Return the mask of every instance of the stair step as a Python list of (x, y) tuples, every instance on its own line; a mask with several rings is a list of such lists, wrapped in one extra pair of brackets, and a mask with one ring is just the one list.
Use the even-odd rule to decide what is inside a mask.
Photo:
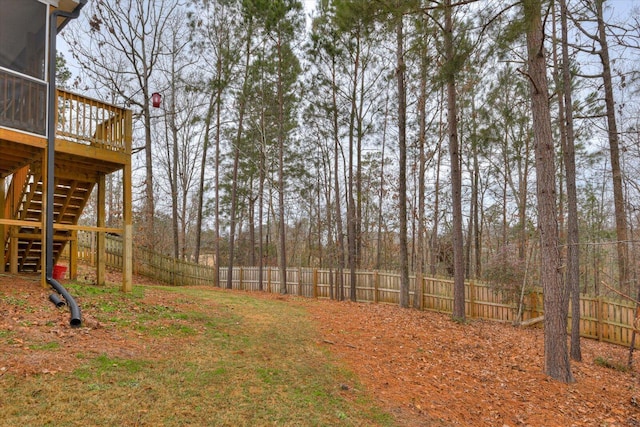
[[(95, 185), (95, 183), (56, 178), (53, 199), (53, 211), (55, 223), (73, 225), (77, 224), (79, 219)], [(13, 214), (17, 218), (30, 221), (41, 222), (44, 209), (43, 186), (39, 172), (30, 171), (30, 175), (25, 178), (22, 194), (19, 199), (21, 204)], [(21, 227), (18, 233), (18, 263), (20, 271), (40, 271), (42, 257), (41, 232), (40, 227)], [(57, 260), (67, 243), (71, 235), (70, 231), (56, 230), (54, 234), (54, 258)]]

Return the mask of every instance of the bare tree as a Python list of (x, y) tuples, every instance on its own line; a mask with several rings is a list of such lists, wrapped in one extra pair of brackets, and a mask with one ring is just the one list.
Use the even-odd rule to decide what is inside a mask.
[[(631, 292), (631, 287), (629, 271), (628, 236), (628, 229), (623, 184), (623, 176), (620, 158), (620, 145), (616, 119), (616, 109), (613, 88), (613, 82), (607, 32), (607, 24), (604, 19), (603, 8), (604, 0), (582, 0), (582, 4), (586, 7), (588, 16), (578, 16), (572, 14), (573, 22), (578, 30), (594, 45), (581, 48), (586, 52), (598, 54), (602, 67), (602, 72), (598, 77), (602, 78), (608, 135), (615, 213), (617, 244), (618, 279), (621, 288), (628, 296)], [(595, 22), (596, 27), (595, 33), (587, 29), (582, 21)]]
[(199, 138), (195, 135), (197, 128), (191, 125), (198, 113), (200, 97), (188, 88), (192, 85), (194, 60), (192, 56), (185, 54), (188, 46), (187, 19), (185, 13), (177, 12), (171, 18), (170, 32), (164, 45), (167, 55), (160, 59), (158, 70), (167, 78), (163, 114), (159, 121), (161, 129), (154, 129), (158, 141), (164, 140), (164, 145), (155, 157), (159, 159), (159, 165), (165, 172), (163, 178), (158, 179), (158, 186), (168, 185), (170, 197), (174, 258), (184, 258), (187, 254), (187, 227), (191, 213), (188, 204), (191, 198), (197, 169), (197, 160), (200, 156)]
[(200, 54), (205, 64), (215, 64), (213, 68), (203, 67), (202, 85), (209, 94), (206, 110), (203, 121), (204, 131), (197, 199), (194, 257), (197, 263), (200, 257), (208, 160), (210, 147), (213, 141), (214, 155), (214, 202), (215, 206), (214, 231), (216, 281), (218, 285), (218, 273), (220, 254), (219, 198), (220, 146), (222, 130), (222, 107), (225, 100), (223, 96), (228, 89), (232, 78), (232, 71), (241, 56), (236, 53), (242, 40), (238, 35), (238, 21), (235, 17), (238, 11), (235, 3), (204, 0), (196, 0), (194, 4), (198, 13), (191, 15), (191, 26), (195, 30), (192, 35), (193, 49)]
[(152, 114), (150, 103), (151, 93), (157, 90), (153, 86), (153, 78), (159, 60), (163, 53), (163, 34), (167, 33), (171, 22), (170, 18), (179, 6), (179, 2), (168, 0), (123, 0), (115, 2), (91, 2), (89, 31), (70, 31), (69, 41), (71, 45), (74, 59), (82, 66), (85, 73), (100, 88), (106, 88), (120, 97), (120, 101), (137, 107), (136, 117), (143, 122), (145, 163), (145, 211), (146, 243), (152, 245), (154, 241), (154, 217), (155, 209), (151, 121)]

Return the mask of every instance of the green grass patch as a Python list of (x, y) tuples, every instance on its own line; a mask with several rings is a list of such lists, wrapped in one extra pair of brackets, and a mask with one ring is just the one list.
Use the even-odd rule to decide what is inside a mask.
[(60, 345), (57, 341), (53, 341), (51, 342), (36, 344), (29, 345), (30, 350), (56, 350), (61, 347), (60, 346)]
[[(154, 288), (154, 292), (168, 292), (177, 305), (149, 304), (144, 302), (145, 287), (135, 296), (124, 295), (104, 287), (79, 287), (74, 292), (95, 318), (111, 319), (109, 327), (119, 334), (135, 331), (150, 349), (127, 358), (117, 347), (112, 353), (96, 355), (88, 348), (77, 348), (74, 354), (79, 367), (70, 373), (57, 373), (55, 379), (46, 374), (23, 377), (6, 374), (0, 377), (0, 394), (3, 406), (3, 421), (8, 425), (48, 425), (65, 426), (86, 425), (88, 415), (92, 426), (110, 426), (158, 425), (167, 426), (201, 425), (212, 426), (394, 426), (393, 418), (375, 405), (358, 380), (317, 343), (319, 338), (305, 310), (288, 302), (258, 299), (248, 295), (193, 288)], [(341, 384), (349, 384), (348, 390), (342, 389)]]
[(35, 309), (30, 303), (30, 295), (23, 296), (9, 295), (0, 295), (0, 305), (11, 305), (17, 307), (21, 310), (30, 313), (34, 313)]
[(153, 337), (175, 337), (173, 338), (188, 336), (192, 336), (197, 334), (197, 332), (192, 326), (178, 324), (160, 325), (153, 325), (151, 326), (143, 324), (139, 324), (135, 326), (135, 330), (141, 332)]
[(599, 356), (594, 359), (595, 364), (606, 368), (615, 370), (621, 372), (629, 372), (629, 367), (625, 364), (618, 362)]
[(131, 292), (125, 294), (121, 292), (121, 288), (118, 286), (108, 285), (102, 286), (79, 283), (71, 283), (64, 286), (74, 295), (80, 297), (87, 297), (94, 296), (99, 297), (107, 295), (111, 295), (119, 299), (138, 300), (144, 298), (144, 287), (140, 286), (134, 286)]
[(129, 327), (132, 323), (132, 319), (146, 320), (138, 318), (147, 306), (142, 301), (145, 291), (143, 287), (134, 285), (132, 293), (122, 293), (119, 286), (110, 286), (84, 285), (76, 283), (67, 285), (69, 291), (76, 299), (85, 311), (91, 312), (100, 322), (111, 323), (120, 327)]
[(0, 301), (4, 304), (11, 305), (18, 307), (26, 307), (28, 304), (28, 299), (24, 298), (17, 297), (13, 295), (9, 295), (5, 296), (2, 296)]

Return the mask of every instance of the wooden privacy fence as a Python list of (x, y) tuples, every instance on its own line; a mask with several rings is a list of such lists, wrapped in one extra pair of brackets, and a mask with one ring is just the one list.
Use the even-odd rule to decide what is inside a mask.
[[(581, 318), (580, 327), (582, 336), (622, 345), (630, 345), (636, 311), (633, 303), (616, 301), (606, 297), (593, 297), (581, 295)], [(215, 285), (216, 273), (214, 267), (182, 261), (144, 248), (133, 246), (133, 272), (170, 285)], [(470, 318), (512, 323), (516, 320), (519, 304), (510, 301), (506, 294), (482, 282), (468, 280), (465, 284), (466, 306), (466, 315)], [(287, 293), (312, 298), (330, 298), (332, 286), (335, 296), (340, 295), (337, 286), (339, 276), (336, 270), (309, 268), (289, 268), (286, 273)], [(356, 300), (362, 302), (399, 304), (400, 275), (394, 272), (372, 271), (356, 271)], [(453, 280), (438, 278), (423, 277), (421, 286), (416, 287), (416, 276), (410, 276), (410, 304), (418, 297), (421, 309), (443, 313), (452, 313), (453, 303)], [(257, 291), (280, 292), (280, 271), (275, 267), (235, 267), (232, 272), (232, 288), (237, 290)], [(525, 321), (543, 315), (543, 293), (539, 290), (534, 290), (525, 295), (521, 318)], [(122, 244), (118, 237), (108, 236), (106, 240), (106, 265), (114, 269), (122, 269)], [(93, 233), (78, 232), (78, 258), (93, 264), (95, 260), (95, 243)], [(342, 277), (345, 298), (349, 298), (350, 275), (348, 270), (343, 270)], [(227, 286), (228, 268), (220, 268), (218, 282), (223, 287)]]

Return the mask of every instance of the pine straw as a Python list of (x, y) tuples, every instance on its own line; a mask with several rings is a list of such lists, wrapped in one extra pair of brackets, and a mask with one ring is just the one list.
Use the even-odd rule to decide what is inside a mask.
[(635, 371), (625, 373), (602, 366), (598, 359), (627, 362), (628, 349), (586, 339), (582, 340), (583, 362), (571, 364), (577, 382), (568, 386), (552, 380), (543, 374), (543, 330), (534, 328), (523, 329), (487, 321), (474, 321), (469, 324), (460, 324), (441, 314), (401, 309), (395, 306), (329, 302), (308, 304), (323, 336), (335, 353), (355, 371), (360, 379), (386, 407), (403, 417), (405, 425), (421, 425), (438, 421), (446, 425), (487, 426), (640, 426), (640, 401), (639, 386)]

